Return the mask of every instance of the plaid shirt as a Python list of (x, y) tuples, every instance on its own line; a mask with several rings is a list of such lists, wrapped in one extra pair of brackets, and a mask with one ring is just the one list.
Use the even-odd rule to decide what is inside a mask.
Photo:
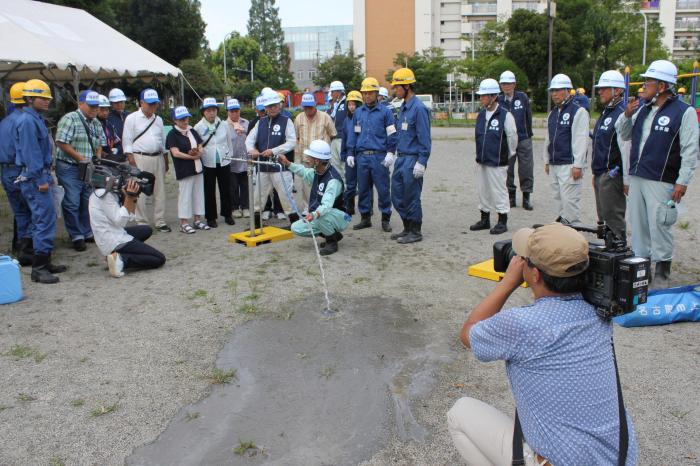
[[(106, 138), (102, 127), (97, 117), (88, 122), (78, 109), (65, 115), (59, 120), (56, 135), (56, 141), (59, 142), (69, 144), (79, 153), (86, 158), (90, 158), (95, 155), (98, 148), (107, 144)], [(56, 159), (75, 164), (77, 162), (60, 148), (57, 151)], [(90, 135), (93, 147), (91, 147), (83, 121), (90, 131)]]

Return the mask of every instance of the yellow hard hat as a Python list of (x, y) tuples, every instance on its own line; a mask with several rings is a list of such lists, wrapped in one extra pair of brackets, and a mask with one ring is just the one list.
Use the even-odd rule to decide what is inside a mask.
[(581, 87), (577, 89), (578, 94), (583, 95), (585, 95), (585, 89)]
[(572, 89), (570, 89), (569, 94), (572, 96), (576, 95), (576, 90)]
[(24, 88), (25, 84), (24, 82), (17, 82), (11, 86), (10, 91), (10, 99), (11, 103), (16, 104), (24, 104), (25, 102), (23, 95)]
[(415, 83), (416, 79), (413, 71), (408, 68), (400, 68), (393, 73), (392, 82), (391, 81), (392, 86), (399, 85), (406, 85)]
[(347, 97), (347, 101), (354, 101), (358, 102), (363, 103), (362, 95), (359, 91), (353, 90), (348, 93)]
[(285, 95), (281, 92), (277, 92), (277, 93), (280, 98), (280, 99), (284, 100), (286, 99)]
[(362, 82), (360, 91), (363, 92), (369, 92), (374, 91), (378, 92), (380, 87), (378, 82), (376, 78), (370, 77), (366, 77)]
[(25, 84), (22, 94), (25, 97), (40, 97), (49, 99), (53, 99), (52, 98), (51, 92), (49, 87), (44, 81), (37, 79), (29, 79)]
[(685, 94), (687, 91), (685, 87), (681, 87), (678, 89), (678, 93), (681, 94)]

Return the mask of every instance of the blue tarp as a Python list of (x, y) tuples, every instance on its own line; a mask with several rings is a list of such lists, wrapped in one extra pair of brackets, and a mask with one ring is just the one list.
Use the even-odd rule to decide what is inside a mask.
[(661, 325), (685, 321), (700, 322), (700, 284), (665, 289), (649, 291), (647, 303), (639, 305), (635, 311), (613, 319), (616, 324), (626, 327)]

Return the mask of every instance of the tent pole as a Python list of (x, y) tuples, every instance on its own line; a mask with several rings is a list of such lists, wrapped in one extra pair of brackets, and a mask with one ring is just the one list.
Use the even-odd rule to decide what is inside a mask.
[(79, 97), (80, 91), (79, 92), (80, 75), (78, 71), (74, 66), (73, 69), (73, 88), (75, 97), (75, 101), (77, 102)]
[(184, 86), (184, 81), (183, 76), (181, 73), (178, 78), (179, 78), (180, 90), (180, 103), (181, 105), (185, 105), (185, 101), (184, 92), (185, 91)]

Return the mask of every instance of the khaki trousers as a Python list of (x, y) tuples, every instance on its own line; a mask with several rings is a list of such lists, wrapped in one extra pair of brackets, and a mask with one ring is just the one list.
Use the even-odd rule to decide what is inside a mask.
[[(158, 227), (166, 224), (165, 217), (165, 161), (163, 155), (155, 156), (146, 156), (138, 154), (134, 154), (134, 158), (137, 166), (141, 171), (146, 171), (152, 173), (155, 177), (153, 196), (140, 196), (139, 202), (137, 202), (135, 216), (137, 224), (152, 224)], [(148, 212), (148, 211), (153, 208), (153, 223)]]

